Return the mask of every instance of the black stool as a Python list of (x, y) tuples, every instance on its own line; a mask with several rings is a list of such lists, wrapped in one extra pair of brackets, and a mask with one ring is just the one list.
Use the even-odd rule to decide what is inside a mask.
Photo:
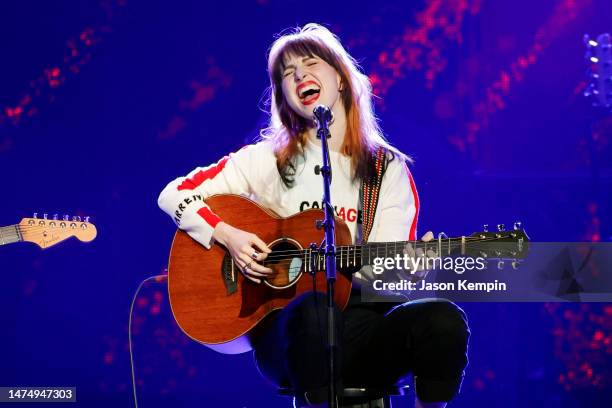
[[(409, 387), (408, 385), (395, 385), (387, 387), (346, 387), (340, 390), (339, 395), (339, 406), (343, 408), (392, 408), (390, 397), (393, 396), (405, 395)], [(287, 387), (281, 387), (278, 391), (280, 395), (291, 396), (296, 396), (291, 388)]]

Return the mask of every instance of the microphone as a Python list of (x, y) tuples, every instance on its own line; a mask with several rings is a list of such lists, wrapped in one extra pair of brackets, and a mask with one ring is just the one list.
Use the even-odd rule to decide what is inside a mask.
[(318, 105), (313, 112), (318, 127), (327, 128), (333, 119), (333, 114), (329, 107), (324, 105)]

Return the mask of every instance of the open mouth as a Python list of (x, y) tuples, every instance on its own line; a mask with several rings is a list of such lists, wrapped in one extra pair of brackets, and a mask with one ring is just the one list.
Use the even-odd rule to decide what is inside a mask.
[(308, 81), (301, 84), (297, 87), (296, 92), (300, 100), (303, 105), (309, 105), (315, 102), (319, 98), (320, 94), (320, 86), (316, 82), (312, 81)]

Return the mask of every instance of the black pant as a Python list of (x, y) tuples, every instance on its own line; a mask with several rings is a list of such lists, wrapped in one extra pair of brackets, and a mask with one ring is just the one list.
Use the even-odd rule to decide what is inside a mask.
[[(467, 361), (467, 347), (469, 332), (466, 316), (460, 308), (450, 301), (433, 299), (408, 302), (394, 307), (386, 313), (367, 304), (349, 306), (343, 313), (336, 309), (339, 342), (340, 348), (338, 365), (341, 369), (342, 381), (338, 386), (387, 386), (395, 384), (400, 378), (410, 372), (414, 373), (416, 393), (420, 400), (426, 402), (450, 401), (459, 391)], [(327, 350), (325, 345), (327, 329), (326, 297), (319, 293), (307, 293), (297, 298), (277, 314), (271, 325), (255, 345), (255, 358), (260, 372), (274, 383), (292, 387), (299, 399), (306, 392), (323, 397), (318, 402), (324, 401), (327, 378)]]

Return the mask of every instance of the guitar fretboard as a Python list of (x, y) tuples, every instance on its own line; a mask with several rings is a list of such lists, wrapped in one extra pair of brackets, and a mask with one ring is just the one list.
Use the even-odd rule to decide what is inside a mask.
[(21, 241), (21, 237), (19, 231), (19, 225), (10, 225), (12, 226), (0, 227), (0, 245), (4, 245)]
[(481, 241), (480, 239), (461, 237), (459, 238), (449, 238), (442, 240), (436, 240), (427, 242), (419, 241), (376, 242), (369, 243), (362, 245), (338, 246), (336, 256), (338, 267), (355, 267), (359, 268), (365, 265), (371, 265), (376, 258), (393, 258), (397, 255), (403, 256), (405, 250), (409, 244), (414, 249), (422, 249), (425, 254), (427, 250), (432, 249), (440, 254), (447, 253), (449, 254), (456, 249), (464, 249), (467, 242), (476, 240)]
[[(335, 256), (337, 268), (360, 268), (366, 265), (372, 265), (376, 258), (394, 258), (398, 255), (403, 257), (408, 245), (414, 250), (421, 249), (424, 256), (432, 249), (438, 256), (467, 255), (490, 257), (509, 257), (513, 258), (520, 257), (523, 250), (523, 242), (525, 235), (523, 231), (511, 231), (507, 232), (475, 234), (467, 237), (437, 239), (427, 242), (419, 241), (375, 242), (359, 245), (337, 246)], [(325, 260), (324, 256), (310, 249), (273, 252), (262, 264), (266, 266), (284, 261), (290, 263), (292, 258), (299, 258), (305, 266), (305, 270), (309, 271), (314, 268), (318, 270), (325, 270)], [(503, 247), (504, 242), (510, 246)]]

